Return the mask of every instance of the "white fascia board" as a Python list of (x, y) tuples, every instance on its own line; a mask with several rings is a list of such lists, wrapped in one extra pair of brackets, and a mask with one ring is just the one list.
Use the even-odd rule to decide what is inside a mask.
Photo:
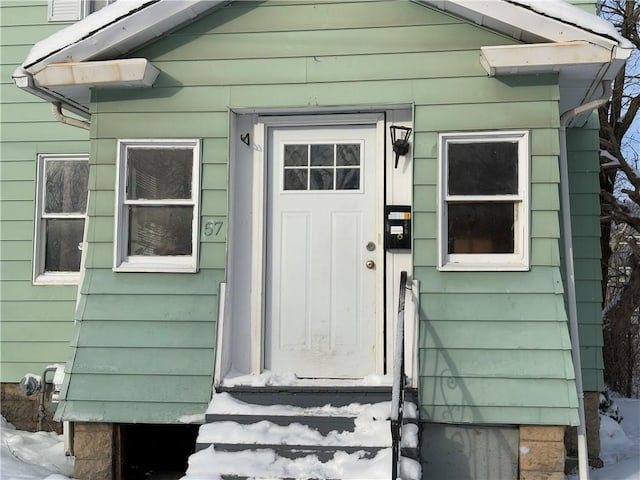
[(126, 9), (128, 2), (115, 2), (82, 20), (71, 25), (34, 45), (24, 62), (14, 75), (18, 74), (21, 68), (34, 75), (51, 63), (80, 62), (95, 59), (115, 58), (141, 46), (181, 25), (193, 20), (203, 13), (221, 4), (225, 0), (163, 0), (151, 1), (137, 0), (134, 4), (138, 8)]
[[(437, 8), (517, 39), (530, 43), (578, 41), (583, 40), (612, 50), (616, 46), (625, 46), (615, 39), (589, 30), (554, 17), (534, 10), (523, 4), (507, 0), (418, 0), (423, 4)], [(571, 9), (572, 5), (566, 4), (565, 9)], [(579, 10), (582, 14), (586, 12)]]
[(70, 86), (115, 87), (151, 87), (160, 71), (146, 59), (142, 58), (127, 59), (86, 62), (50, 64), (34, 76), (37, 85), (45, 87)]
[(570, 68), (580, 68), (607, 64), (612, 61), (612, 51), (584, 41), (575, 41), (567, 42), (481, 47), (481, 53), (480, 60), (483, 67), (490, 76), (503, 75), (533, 74), (558, 72)]

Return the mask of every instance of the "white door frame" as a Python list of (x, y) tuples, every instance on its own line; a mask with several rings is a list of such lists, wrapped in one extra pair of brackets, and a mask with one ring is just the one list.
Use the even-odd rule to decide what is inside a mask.
[[(263, 331), (265, 310), (266, 238), (267, 161), (266, 134), (268, 128), (282, 126), (358, 125), (376, 125), (376, 154), (379, 162), (377, 208), (379, 213), (378, 248), (383, 251), (383, 219), (384, 203), (412, 205), (413, 181), (412, 151), (400, 159), (398, 168), (394, 168), (394, 157), (388, 131), (390, 125), (413, 126), (413, 112), (410, 106), (399, 106), (361, 109), (356, 113), (323, 109), (313, 110), (313, 114), (308, 114), (309, 110), (280, 110), (267, 112), (251, 110), (230, 111), (230, 128), (229, 201), (227, 249), (227, 282), (221, 291), (215, 374), (214, 383), (241, 384), (252, 380), (232, 380), (239, 377), (260, 375), (263, 371), (264, 345)], [(392, 364), (385, 365), (384, 349), (388, 360), (393, 358), (393, 335), (397, 311), (398, 278), (401, 270), (407, 270), (411, 279), (413, 272), (412, 252), (384, 252), (385, 261), (380, 263), (376, 288), (385, 289), (385, 294), (380, 296), (380, 312), (387, 311), (376, 320), (377, 353), (376, 374), (391, 373)], [(414, 280), (412, 290), (408, 291), (405, 319), (406, 353), (405, 362), (406, 372), (415, 386), (417, 378), (417, 302), (418, 286)]]
[[(381, 167), (384, 160), (384, 135), (385, 119), (383, 113), (367, 113), (365, 114), (339, 114), (292, 116), (259, 116), (253, 131), (255, 145), (262, 145), (262, 149), (254, 149), (254, 163), (253, 190), (254, 194), (253, 211), (253, 231), (252, 244), (262, 246), (253, 252), (256, 257), (253, 263), (251, 279), (251, 324), (252, 349), (251, 372), (262, 372), (264, 365), (264, 332), (265, 304), (266, 244), (267, 154), (266, 142), (268, 129), (273, 127), (302, 126), (312, 127), (326, 125), (376, 125), (376, 165)], [(380, 313), (375, 320), (376, 336), (376, 373), (382, 373), (384, 366), (384, 315)], [(375, 207), (377, 212), (383, 211), (384, 193), (384, 168), (376, 168), (377, 203)], [(381, 265), (376, 271), (376, 292), (382, 292), (384, 287), (384, 269)], [(378, 312), (384, 312), (384, 295), (378, 295), (376, 299)], [(376, 241), (380, 252), (383, 247), (383, 240), (380, 236)], [(376, 228), (380, 235), (383, 230), (379, 223)], [(378, 224), (381, 220), (381, 215), (378, 215)]]

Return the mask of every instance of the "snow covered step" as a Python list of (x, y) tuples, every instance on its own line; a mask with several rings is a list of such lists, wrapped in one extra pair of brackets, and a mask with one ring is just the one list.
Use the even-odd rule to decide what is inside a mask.
[[(325, 463), (331, 460), (335, 455), (337, 450), (335, 446), (309, 445), (296, 445), (260, 444), (258, 449), (274, 451), (278, 457), (289, 459), (295, 459), (314, 456), (321, 462)], [(383, 448), (379, 447), (345, 446), (339, 448), (339, 451), (349, 454), (359, 453), (363, 458), (368, 459), (374, 458)], [(216, 443), (213, 448), (219, 452), (240, 452), (247, 451), (247, 444), (230, 444)], [(210, 447), (204, 447), (205, 449)]]
[[(353, 403), (362, 403), (373, 404), (391, 400), (391, 386), (344, 386), (332, 387), (284, 386), (245, 386), (241, 385), (232, 387), (220, 386), (215, 389), (219, 393), (227, 392), (238, 400), (247, 403), (257, 405), (272, 405), (276, 403), (300, 407), (321, 407), (328, 404), (337, 407), (346, 406)], [(406, 400), (417, 404), (417, 389), (408, 389), (404, 392)]]
[[(195, 454), (189, 458), (189, 468), (184, 480), (262, 479), (281, 480), (285, 479), (364, 480), (389, 479), (391, 471), (390, 389), (386, 387), (344, 387), (328, 389), (313, 387), (242, 387), (216, 391), (206, 413), (206, 424), (200, 427)], [(417, 406), (409, 401), (405, 406), (401, 463), (408, 473), (402, 477), (406, 480), (419, 479), (418, 445)]]
[(302, 423), (324, 435), (332, 431), (337, 431), (341, 432), (354, 430), (355, 424), (353, 416), (307, 416), (285, 415), (228, 414), (206, 414), (205, 419), (206, 423), (212, 423), (224, 421), (231, 421), (243, 425), (255, 424), (258, 419), (269, 422), (274, 425), (285, 426), (294, 423)]
[[(368, 480), (389, 479), (391, 470), (391, 448), (382, 449), (372, 458), (367, 458), (362, 450), (352, 453), (337, 451), (330, 460), (323, 462), (313, 455), (292, 459), (280, 457), (273, 450), (265, 449), (235, 452), (217, 451), (213, 446), (192, 455), (189, 460), (189, 467), (183, 480), (261, 479), (280, 480), (297, 479), (350, 480)], [(402, 457), (400, 461), (402, 478), (406, 480), (420, 480), (420, 466), (416, 461)]]

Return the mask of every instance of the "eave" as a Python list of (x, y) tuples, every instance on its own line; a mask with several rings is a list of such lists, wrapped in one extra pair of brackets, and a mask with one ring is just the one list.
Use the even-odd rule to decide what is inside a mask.
[[(632, 51), (631, 43), (619, 36), (611, 24), (564, 2), (547, 2), (539, 0), (413, 0), (417, 3), (446, 12), (524, 43), (513, 48), (486, 46), (482, 47), (481, 61), (490, 76), (527, 75), (541, 73), (555, 73), (559, 74), (561, 111), (566, 111), (593, 100), (606, 93), (604, 83), (611, 82)], [(224, 0), (130, 0), (114, 3), (36, 44), (13, 76), (18, 86), (48, 101), (61, 103), (65, 108), (89, 119), (90, 88), (102, 87), (106, 84), (76, 84), (62, 85), (46, 84), (46, 80), (54, 70), (41, 74), (52, 65), (118, 59), (228, 2)], [(586, 119), (586, 114), (574, 119), (571, 125), (578, 125)], [(131, 87), (124, 82), (109, 82), (109, 86)]]

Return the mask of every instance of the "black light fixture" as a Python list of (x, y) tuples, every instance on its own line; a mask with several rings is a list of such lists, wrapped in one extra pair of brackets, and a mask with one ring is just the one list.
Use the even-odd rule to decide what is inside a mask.
[(395, 153), (395, 163), (394, 168), (397, 168), (398, 163), (400, 155), (406, 155), (409, 150), (409, 139), (412, 133), (412, 129), (408, 127), (398, 126), (391, 125), (390, 128), (391, 139), (394, 153)]

